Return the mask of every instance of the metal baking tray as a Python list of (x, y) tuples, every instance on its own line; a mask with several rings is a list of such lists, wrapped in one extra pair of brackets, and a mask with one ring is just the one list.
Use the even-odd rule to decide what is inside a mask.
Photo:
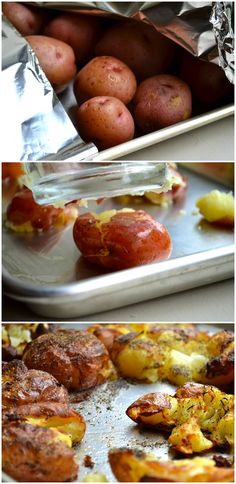
[[(71, 227), (60, 232), (55, 231), (39, 234), (15, 234), (3, 227), (2, 247), (3, 253), (3, 290), (8, 296), (26, 303), (32, 310), (53, 320), (57, 318), (65, 319), (93, 314), (162, 296), (233, 277), (234, 265), (234, 237), (232, 229), (218, 228), (202, 220), (201, 215), (193, 215), (197, 198), (215, 188), (226, 190), (222, 185), (203, 176), (187, 170), (179, 163), (179, 170), (188, 176), (189, 187), (186, 199), (170, 207), (158, 207), (149, 203), (133, 204), (128, 206), (145, 210), (167, 226), (173, 242), (173, 251), (170, 260), (126, 270), (109, 273), (86, 264), (82, 259), (73, 241)], [(115, 200), (111, 199), (104, 202), (101, 206), (91, 203), (89, 209), (100, 211), (124, 207)]]
[[(153, 384), (134, 383), (120, 378), (119, 380), (112, 382), (108, 382), (86, 393), (89, 397), (79, 403), (71, 405), (82, 414), (86, 421), (87, 427), (84, 438), (76, 449), (77, 461), (79, 465), (78, 482), (83, 481), (87, 474), (99, 472), (105, 475), (108, 482), (117, 482), (108, 463), (108, 453), (110, 449), (118, 447), (128, 447), (132, 449), (136, 448), (145, 452), (154, 454), (157, 458), (170, 459), (175, 458), (175, 453), (169, 449), (167, 439), (165, 435), (160, 433), (142, 429), (142, 431), (126, 416), (125, 412), (129, 405), (142, 395), (156, 391), (174, 394), (176, 387), (168, 383), (160, 382)], [(234, 330), (234, 324), (214, 325), (199, 324), (202, 330), (206, 330), (213, 334), (221, 328), (224, 329)], [(67, 323), (61, 326), (66, 328), (85, 329), (86, 323), (74, 324)], [(89, 469), (84, 466), (84, 456), (89, 455), (94, 463), (93, 469)], [(222, 455), (227, 457), (229, 455), (215, 448), (212, 452), (204, 453), (204, 456)], [(16, 482), (4, 473), (2, 479), (6, 482)]]

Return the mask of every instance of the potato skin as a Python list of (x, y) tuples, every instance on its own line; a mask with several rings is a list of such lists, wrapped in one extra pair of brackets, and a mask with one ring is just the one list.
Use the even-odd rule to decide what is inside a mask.
[(78, 466), (75, 461), (75, 452), (64, 443), (55, 439), (56, 435), (53, 430), (24, 423), (17, 424), (12, 423), (7, 425), (3, 426), (2, 435), (2, 452), (3, 470), (13, 478), (21, 482), (61, 482), (72, 481), (76, 479), (78, 471)]
[(171, 125), (189, 118), (192, 112), (192, 102), (191, 91), (185, 82), (172, 75), (158, 75), (145, 80), (139, 85), (134, 100), (134, 118), (137, 125), (143, 132), (148, 133)]
[(100, 56), (93, 59), (80, 70), (75, 79), (74, 86), (74, 92), (78, 103), (80, 104), (93, 97), (100, 96), (108, 96), (115, 97), (121, 100), (124, 104), (128, 104), (134, 96), (136, 91), (137, 85), (135, 77), (133, 73), (128, 66), (118, 59), (110, 56)]
[(120, 22), (108, 29), (97, 45), (95, 51), (96, 55), (111, 55), (121, 60), (128, 65), (138, 79), (141, 80), (154, 75), (165, 72), (171, 64), (175, 53), (175, 44), (160, 34), (151, 26), (141, 22), (127, 21), (129, 22)]
[(40, 36), (34, 35), (26, 36), (26, 39), (34, 51), (45, 74), (52, 85), (56, 92), (60, 92), (75, 76), (77, 70), (75, 62), (75, 56), (72, 48), (64, 42), (53, 38), (41, 35)]
[(35, 8), (29, 5), (26, 5), (19, 2), (3, 2), (2, 7), (3, 12), (7, 18), (23, 36), (39, 34), (42, 30), (43, 26), (49, 17), (47, 11), (40, 9)]
[(23, 355), (23, 360), (28, 368), (34, 368), (50, 372), (60, 383), (70, 390), (83, 390), (91, 388), (102, 383), (109, 377), (113, 370), (108, 353), (104, 345), (94, 336), (84, 331), (62, 330), (51, 334), (42, 335), (27, 346)]
[(222, 68), (215, 64), (203, 61), (185, 52), (183, 55), (182, 63), (180, 72), (180, 76), (190, 87), (193, 95), (194, 101), (201, 104), (205, 109), (213, 108), (218, 106), (229, 99), (231, 97), (233, 100), (233, 94), (234, 90), (232, 85), (227, 78)]
[(55, 402), (68, 403), (68, 394), (66, 389), (63, 385), (59, 384), (55, 378), (50, 374), (44, 371), (32, 370), (28, 370), (25, 364), (19, 360), (14, 360), (3, 365), (2, 377), (3, 381), (2, 388), (2, 406), (15, 406), (38, 402)]
[(196, 457), (192, 459), (166, 460), (162, 461), (151, 458), (143, 452), (124, 448), (112, 449), (109, 453), (109, 462), (113, 472), (118, 481), (123, 482), (234, 482), (234, 470), (223, 467), (222, 468), (216, 467), (215, 462), (208, 458)]
[(64, 42), (71, 46), (74, 51), (76, 61), (82, 63), (86, 62), (94, 55), (94, 48), (101, 35), (101, 28), (99, 19), (91, 16), (77, 14), (73, 12), (74, 13), (65, 13), (58, 16), (49, 22), (43, 32), (44, 35), (55, 38)]
[(78, 217), (74, 225), (73, 234), (74, 240), (79, 249), (86, 260), (95, 264), (109, 269), (116, 270), (124, 269), (162, 260), (168, 258), (171, 252), (171, 240), (168, 231), (163, 225), (156, 221), (148, 214), (143, 211), (127, 211), (118, 211), (107, 221), (101, 224), (95, 214), (87, 213)]
[(101, 150), (123, 143), (132, 139), (134, 135), (134, 122), (130, 113), (126, 107), (119, 99), (108, 96), (97, 96), (83, 103), (76, 111), (76, 123), (79, 133), (84, 140), (88, 142), (93, 142)]

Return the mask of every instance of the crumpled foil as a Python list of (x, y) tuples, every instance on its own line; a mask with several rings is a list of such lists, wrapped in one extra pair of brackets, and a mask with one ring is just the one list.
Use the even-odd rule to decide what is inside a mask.
[[(86, 145), (81, 139), (41, 69), (34, 53), (27, 43), (15, 29), (4, 19), (3, 24), (2, 59), (3, 64), (2, 83), (2, 90), (5, 94), (2, 98), (2, 111), (4, 115), (1, 148), (1, 158), (5, 161), (30, 161), (41, 160), (90, 159), (98, 150), (92, 143)], [(218, 2), (212, 6), (212, 2), (85, 2), (56, 1), (52, 2), (28, 2), (41, 7), (73, 11), (114, 18), (131, 18), (151, 24), (161, 33), (172, 40), (197, 57), (221, 65), (230, 81), (233, 81), (234, 56), (233, 51), (233, 35), (231, 21), (233, 2)]]
[(213, 26), (213, 30), (217, 41), (219, 56), (219, 65), (223, 68), (225, 72), (227, 77), (231, 83), (234, 83), (234, 40), (233, 23), (232, 6), (232, 2), (214, 2), (212, 14), (210, 20)]

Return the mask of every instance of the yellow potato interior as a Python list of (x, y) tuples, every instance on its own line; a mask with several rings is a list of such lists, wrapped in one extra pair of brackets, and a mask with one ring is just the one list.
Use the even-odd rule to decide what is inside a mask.
[(211, 222), (215, 222), (220, 220), (226, 218), (233, 221), (234, 219), (234, 198), (232, 193), (227, 193), (221, 192), (217, 190), (214, 190), (198, 199), (196, 205), (200, 212), (207, 221)]

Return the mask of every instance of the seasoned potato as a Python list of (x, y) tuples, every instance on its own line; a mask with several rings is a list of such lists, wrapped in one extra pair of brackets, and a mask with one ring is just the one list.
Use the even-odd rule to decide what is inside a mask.
[(43, 31), (44, 35), (55, 38), (64, 42), (71, 46), (73, 48), (75, 56), (77, 62), (83, 63), (89, 60), (94, 55), (94, 48), (101, 35), (101, 28), (99, 19), (88, 15), (79, 14), (72, 12), (74, 13), (63, 13), (51, 20)]
[(190, 87), (193, 95), (194, 100), (198, 105), (201, 104), (206, 109), (217, 107), (224, 102), (226, 102), (233, 98), (233, 94), (234, 90), (232, 85), (227, 78), (223, 69), (219, 66), (210, 62), (203, 61), (193, 56), (185, 51), (183, 55), (180, 76)]
[(134, 135), (134, 121), (129, 111), (123, 103), (117, 98), (109, 96), (98, 96), (90, 99), (82, 104), (76, 111), (76, 122), (79, 133), (84, 140), (88, 142), (93, 142), (101, 150), (123, 143), (132, 139)]
[(56, 92), (62, 91), (66, 86), (75, 76), (77, 71), (73, 49), (66, 43), (53, 38), (41, 35), (31, 35), (26, 37), (26, 39), (34, 51), (38, 59), (39, 63), (48, 79)]
[(15, 358), (21, 358), (22, 354), (27, 343), (36, 337), (47, 332), (53, 331), (57, 328), (57, 324), (39, 323), (29, 323), (17, 324), (7, 323), (2, 325), (2, 361), (10, 361)]
[(114, 449), (109, 452), (109, 462), (113, 472), (118, 481), (125, 482), (234, 482), (234, 473), (233, 469), (215, 467), (217, 466), (213, 459), (201, 457), (196, 457), (192, 459), (164, 460), (158, 460), (155, 456), (139, 451), (124, 448), (122, 449)]
[(91, 98), (98, 96), (110, 96), (120, 99), (124, 104), (128, 104), (134, 96), (136, 91), (137, 85), (135, 77), (133, 73), (126, 64), (114, 57), (108, 56), (100, 56), (93, 59), (80, 70), (75, 79), (74, 86), (74, 91), (78, 104), (82, 103)]
[(78, 214), (77, 207), (73, 204), (69, 204), (62, 208), (58, 208), (51, 205), (40, 205), (34, 200), (33, 195), (30, 189), (23, 187), (14, 196), (7, 209), (6, 218), (6, 223), (7, 227), (16, 232), (23, 232), (44, 231), (50, 229), (51, 227), (62, 228), (68, 223), (75, 220)]
[(97, 45), (95, 51), (96, 55), (111, 55), (125, 62), (139, 79), (143, 79), (166, 71), (172, 63), (175, 52), (175, 44), (157, 32), (151, 25), (147, 25), (143, 22), (129, 21), (119, 22), (107, 30)]
[(202, 383), (207, 383), (219, 386), (223, 388), (232, 383), (234, 376), (234, 336), (229, 332), (223, 331), (210, 336), (207, 332), (195, 331), (190, 327), (180, 327), (178, 324), (174, 327), (168, 325), (164, 328), (159, 325), (148, 325), (142, 329), (142, 333), (128, 333), (115, 339), (110, 350), (111, 359), (114, 363), (121, 374), (128, 377), (148, 382), (155, 382), (159, 380), (167, 380), (176, 385), (181, 385), (188, 381), (194, 381)]
[(40, 9), (34, 7), (30, 5), (23, 4), (19, 2), (2, 2), (2, 10), (5, 15), (8, 19), (23, 36), (38, 34), (41, 32), (43, 27), (48, 20), (50, 14), (45, 10)]
[(171, 240), (168, 232), (165, 226), (156, 221), (149, 215), (143, 211), (134, 211), (130, 209), (125, 209), (118, 211), (114, 210), (105, 212), (99, 214), (91, 213), (87, 213), (78, 217), (74, 225), (73, 235), (76, 244), (84, 257), (88, 261), (106, 268), (114, 270), (123, 269), (162, 260), (168, 258), (171, 252)]
[(147, 79), (139, 85), (134, 100), (134, 118), (137, 125), (143, 132), (148, 133), (171, 125), (185, 120), (191, 116), (192, 110), (192, 104), (191, 91), (185, 82), (172, 75), (159, 75)]
[(2, 377), (2, 406), (16, 406), (39, 402), (55, 402), (68, 403), (68, 394), (66, 388), (62, 385), (50, 374), (44, 371), (32, 370), (28, 370), (24, 363), (19, 360), (15, 360), (3, 364)]
[(221, 192), (217, 190), (214, 190), (209, 193), (201, 197), (197, 200), (196, 205), (200, 212), (207, 221), (211, 223), (216, 223), (225, 226), (234, 227), (234, 198), (232, 193), (227, 193)]
[(55, 429), (59, 432), (61, 432), (68, 437), (68, 445), (71, 446), (80, 442), (84, 435), (86, 428), (85, 422), (82, 416), (75, 410), (62, 403), (40, 402), (39, 403), (23, 405), (15, 407), (11, 407), (3, 410), (3, 424), (5, 425), (11, 422), (21, 422), (23, 421), (32, 425), (37, 426)]
[(78, 466), (75, 460), (75, 451), (68, 446), (64, 435), (56, 430), (32, 425), (28, 423), (11, 423), (3, 426), (2, 435), (2, 456), (3, 470), (13, 478), (21, 482), (61, 482), (72, 481), (76, 479), (78, 471)]
[(49, 334), (43, 335), (32, 341), (26, 348), (23, 355), (23, 360), (28, 368), (47, 371), (52, 374), (55, 378), (67, 388), (71, 390), (83, 390), (94, 387), (115, 376), (114, 369), (105, 346), (94, 336), (85, 331), (67, 330), (62, 330)]
[(207, 385), (196, 385), (192, 388), (192, 384), (188, 383), (185, 387), (178, 389), (174, 397), (160, 393), (154, 393), (143, 396), (129, 406), (126, 413), (133, 420), (137, 423), (146, 425), (156, 428), (173, 429), (168, 441), (175, 450), (187, 454), (191, 454), (195, 452), (203, 452), (215, 446), (233, 446), (234, 440), (234, 433), (233, 429), (234, 421), (234, 397), (221, 391), (215, 387)]

